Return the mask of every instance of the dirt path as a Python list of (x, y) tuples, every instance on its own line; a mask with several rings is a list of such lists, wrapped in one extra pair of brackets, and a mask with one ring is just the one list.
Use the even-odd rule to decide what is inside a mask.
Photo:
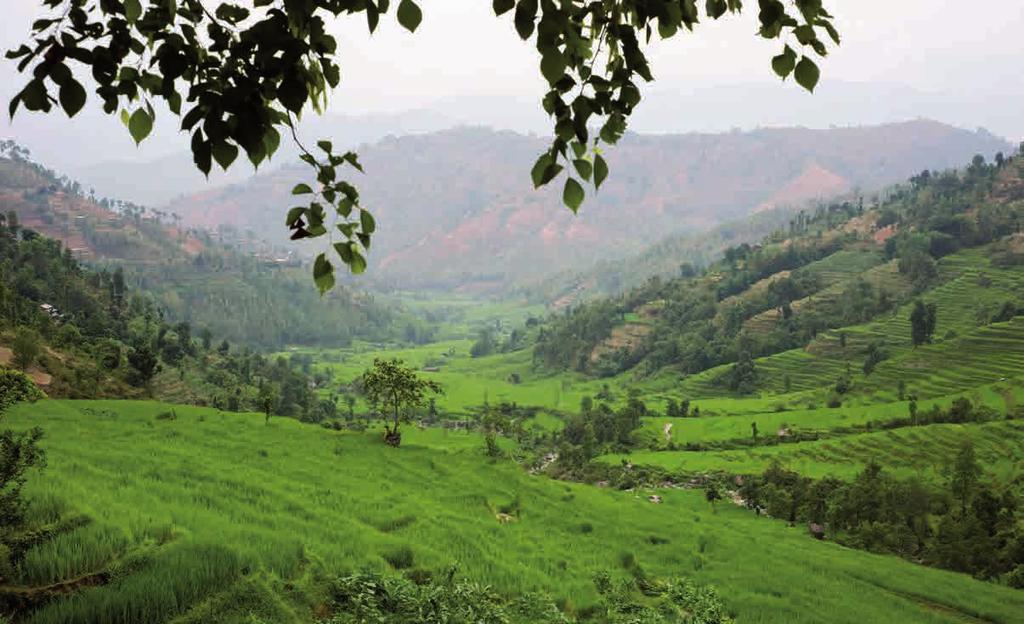
[[(47, 386), (51, 384), (52, 380), (52, 376), (36, 368), (30, 368), (26, 373), (33, 381), (37, 386)], [(8, 366), (13, 358), (13, 353), (11, 349), (6, 347), (0, 347), (0, 365)]]

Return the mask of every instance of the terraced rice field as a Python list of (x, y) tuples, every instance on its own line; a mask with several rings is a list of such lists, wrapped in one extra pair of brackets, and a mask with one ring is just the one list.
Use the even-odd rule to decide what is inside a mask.
[[(342, 433), (279, 418), (264, 426), (262, 416), (146, 402), (49, 400), (12, 409), (8, 423), (18, 429), (42, 425), (50, 466), (28, 484), (35, 520), (63, 522), (57, 537), (35, 547), (4, 590), (28, 592), (54, 582), (78, 583), (76, 593), (55, 600), (23, 619), (28, 624), (211, 622), (233, 624), (309, 622), (324, 612), (324, 580), (354, 570), (442, 572), (454, 563), (460, 574), (509, 593), (549, 590), (568, 613), (577, 612), (597, 599), (590, 578), (601, 569), (621, 577), (623, 561), (637, 561), (653, 575), (684, 575), (718, 587), (730, 611), (744, 623), (900, 623), (949, 624), (978, 621), (1012, 624), (1024, 610), (1024, 593), (967, 577), (809, 539), (806, 532), (729, 505), (709, 506), (699, 491), (662, 490), (663, 504), (652, 505), (642, 492), (621, 492), (529, 475), (513, 462), (486, 458), (479, 435), (407, 428), (403, 448), (387, 448), (376, 433)], [(498, 522), (500, 510), (511, 511), (513, 521)]]
[(731, 474), (754, 474), (762, 472), (774, 461), (804, 475), (818, 478), (828, 476), (849, 478), (861, 471), (866, 464), (873, 461), (901, 476), (918, 476), (925, 479), (942, 480), (962, 441), (968, 439), (973, 441), (977, 455), (989, 475), (1007, 483), (1024, 475), (1024, 467), (1015, 459), (1024, 455), (1024, 421), (1002, 421), (982, 424), (940, 424), (845, 436), (824, 440), (763, 446), (746, 450), (706, 451), (645, 451), (603, 457), (602, 461), (618, 464), (624, 459), (639, 465), (655, 466), (686, 474), (720, 471)]
[[(937, 305), (937, 327), (933, 344), (912, 348), (910, 341), (910, 304), (904, 305), (890, 315), (867, 324), (831, 331), (821, 335), (805, 349), (793, 350), (756, 360), (760, 386), (765, 393), (807, 392), (823, 403), (827, 388), (849, 370), (860, 402), (894, 399), (900, 379), (920, 398), (943, 396), (967, 387), (991, 383), (1016, 374), (1024, 365), (1024, 318), (988, 325), (987, 321), (1006, 301), (1019, 302), (1024, 296), (1024, 271), (1019, 268), (1004, 269), (990, 266), (984, 249), (972, 249), (944, 258), (939, 264), (944, 283), (924, 294), (922, 300)], [(728, 367), (719, 367), (691, 377), (681, 384), (680, 394), (692, 398), (728, 396), (728, 392), (712, 381)], [(865, 348), (872, 342), (882, 343), (890, 356), (867, 378), (861, 371)], [(840, 334), (845, 334), (845, 348), (840, 343)]]

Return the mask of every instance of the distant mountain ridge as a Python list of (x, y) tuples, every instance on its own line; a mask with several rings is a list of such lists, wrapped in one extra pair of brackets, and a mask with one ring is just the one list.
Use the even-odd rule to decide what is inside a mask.
[[(389, 137), (359, 150), (367, 174), (351, 180), (359, 185), (365, 205), (376, 214), (380, 230), (371, 250), (371, 279), (382, 285), (501, 292), (522, 281), (635, 253), (673, 233), (700, 231), (782, 205), (795, 205), (856, 189), (875, 190), (926, 169), (948, 169), (978, 153), (988, 156), (1010, 149), (1007, 142), (985, 131), (969, 131), (930, 121), (913, 121), (895, 124), (820, 130), (797, 128), (769, 129), (721, 134), (629, 135), (605, 153), (613, 172), (599, 194), (590, 197), (576, 218), (560, 205), (560, 186), (533, 191), (527, 171), (546, 144), (540, 137), (468, 127), (406, 137)], [(182, 198), (168, 206), (189, 224), (211, 227), (228, 223), (260, 232), (278, 242), (288, 235), (282, 220), (291, 203), (290, 188), (307, 173), (300, 165), (288, 165), (257, 175), (249, 181)]]

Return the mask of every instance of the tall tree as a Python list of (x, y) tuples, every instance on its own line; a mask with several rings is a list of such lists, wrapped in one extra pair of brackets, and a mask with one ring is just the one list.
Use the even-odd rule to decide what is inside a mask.
[(931, 342), (936, 326), (937, 309), (935, 304), (926, 304), (920, 300), (916, 300), (910, 316), (911, 334), (911, 340), (914, 347), (927, 343)]
[(982, 471), (976, 457), (974, 446), (970, 439), (965, 439), (961, 444), (951, 470), (950, 481), (950, 487), (961, 508), (961, 513), (965, 513), (968, 505), (973, 495)]
[[(242, 152), (257, 166), (274, 154), (283, 134), (293, 137), (316, 178), (315, 187), (301, 181), (292, 192), (310, 199), (289, 210), (286, 221), (295, 240), (340, 232), (342, 239), (332, 246), (337, 259), (356, 273), (363, 271), (376, 220), (361, 204), (358, 189), (337, 175), (343, 165), (363, 171), (355, 152), (336, 152), (331, 141), (318, 141), (314, 152), (297, 139), (296, 121), (306, 108), (321, 112), (341, 78), (337, 40), (328, 33), (328, 21), (343, 15), (363, 14), (372, 33), (391, 6), (390, 0), (257, 0), (251, 3), (221, 2), (212, 10), (199, 0), (43, 0), (51, 12), (33, 23), (31, 41), (6, 55), (32, 76), (9, 104), (12, 117), (19, 107), (46, 113), (59, 107), (72, 117), (84, 107), (88, 95), (77, 77), (90, 72), (105, 113), (120, 114), (136, 143), (145, 139), (153, 128), (157, 102), (162, 100), (190, 135), (195, 166), (208, 175), (214, 162), (227, 170)], [(741, 0), (607, 0), (603, 1), (491, 0), (495, 15), (510, 15), (519, 38), (534, 41), (547, 89), (541, 102), (555, 129), (551, 143), (530, 171), (534, 186), (542, 186), (564, 173), (563, 202), (575, 213), (585, 197), (584, 183), (598, 189), (609, 173), (598, 145), (616, 143), (626, 130), (628, 119), (642, 98), (638, 82), (654, 80), (644, 49), (655, 32), (665, 39), (743, 9)], [(759, 37), (786, 42), (771, 62), (772, 71), (812, 92), (820, 78), (816, 59), (828, 55), (827, 40), (839, 44), (839, 35), (821, 0), (758, 0)], [(394, 14), (402, 27), (414, 32), (424, 17), (415, 0), (399, 0)], [(312, 269), (315, 282), (323, 292), (334, 285), (334, 267), (326, 251), (318, 255)]]

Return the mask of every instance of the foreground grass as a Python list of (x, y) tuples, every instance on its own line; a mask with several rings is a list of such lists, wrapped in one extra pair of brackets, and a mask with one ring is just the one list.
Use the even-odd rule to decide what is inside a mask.
[[(39, 521), (85, 515), (90, 521), (31, 551), (13, 584), (40, 586), (105, 570), (114, 572), (106, 585), (82, 589), (31, 614), (26, 622), (252, 622), (311, 622), (322, 607), (321, 579), (355, 569), (387, 571), (406, 566), (438, 571), (456, 563), (461, 573), (508, 593), (546, 589), (570, 611), (596, 601), (590, 578), (599, 569), (622, 575), (621, 561), (634, 558), (652, 575), (688, 575), (717, 586), (741, 622), (906, 622), (1019, 621), (1024, 594), (957, 575), (811, 540), (802, 530), (723, 504), (714, 512), (696, 491), (667, 490), (662, 505), (650, 504), (642, 493), (616, 492), (529, 475), (510, 462), (486, 460), (476, 435), (406, 428), (406, 445), (397, 450), (383, 446), (376, 434), (337, 433), (279, 418), (264, 427), (262, 417), (146, 402), (46, 401), (13, 409), (9, 420), (15, 427), (44, 426), (50, 467), (31, 481), (29, 489)], [(519, 500), (518, 521), (500, 524), (495, 513)], [(173, 408), (176, 420), (157, 418)]]

